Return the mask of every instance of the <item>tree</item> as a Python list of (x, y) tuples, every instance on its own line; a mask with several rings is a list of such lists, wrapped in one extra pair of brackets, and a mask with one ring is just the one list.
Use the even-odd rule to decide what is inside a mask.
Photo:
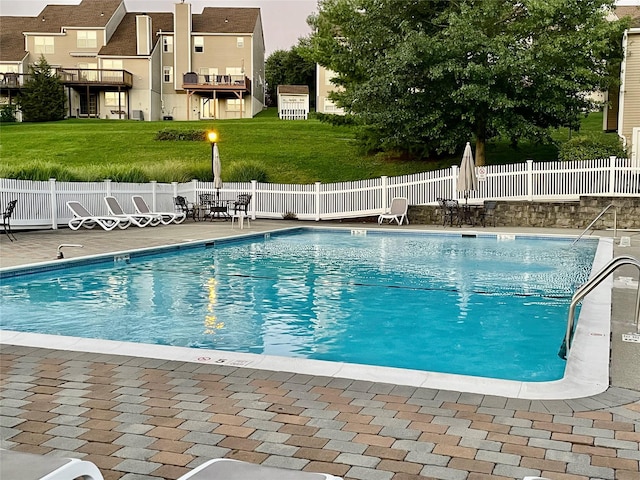
[(612, 0), (320, 0), (318, 14), (308, 20), (314, 31), (311, 40), (315, 61), (338, 73), (337, 81), (345, 91), (332, 94), (334, 100), (359, 118), (369, 143), (380, 149), (405, 151), (417, 156), (454, 151), (475, 138), (477, 164), (485, 164), (485, 142), (499, 136), (510, 138), (514, 144), (523, 139), (549, 142), (551, 129), (563, 126), (578, 127), (580, 115), (594, 107), (588, 93), (605, 88), (611, 80), (605, 63), (619, 53), (610, 38), (620, 38), (624, 23), (606, 21), (606, 14), (613, 4)]
[(66, 101), (63, 86), (58, 77), (52, 72), (51, 67), (42, 55), (39, 60), (35, 65), (29, 66), (29, 76), (25, 83), (19, 99), (19, 104), (23, 114), (23, 120), (30, 122), (37, 122), (61, 120), (65, 118), (65, 105)]
[(315, 61), (309, 57), (308, 52), (307, 40), (300, 39), (298, 45), (294, 46), (289, 51), (283, 50), (275, 50), (267, 59), (265, 65), (265, 76), (267, 84), (267, 105), (271, 106), (275, 106), (277, 102), (277, 85), (309, 85), (311, 106), (315, 107)]

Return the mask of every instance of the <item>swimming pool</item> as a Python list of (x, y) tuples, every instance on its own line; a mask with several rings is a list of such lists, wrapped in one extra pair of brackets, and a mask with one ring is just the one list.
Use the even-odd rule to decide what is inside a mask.
[[(21, 329), (42, 331), (43, 324), (53, 333), (116, 339), (114, 332), (129, 340), (151, 343), (182, 345), (274, 355), (289, 355), (356, 364), (365, 363), (468, 375), (495, 375), (513, 380), (512, 373), (501, 371), (506, 363), (520, 373), (529, 370), (528, 360), (549, 357), (558, 365), (535, 370), (532, 375), (519, 381), (545, 381), (562, 378), (564, 363), (555, 356), (566, 324), (566, 307), (557, 322), (549, 322), (550, 310), (562, 304), (588, 273), (594, 249), (569, 248), (570, 242), (562, 239), (535, 239), (530, 246), (520, 238), (509, 236), (441, 236), (402, 233), (395, 237), (363, 231), (311, 232), (278, 235), (229, 242), (204, 243), (187, 251), (159, 256), (132, 255), (107, 270), (100, 268), (102, 278), (90, 276), (87, 265), (54, 273), (59, 289), (48, 286), (52, 274), (30, 275), (27, 284), (12, 280), (3, 282), (3, 328), (18, 330), (4, 321), (20, 315), (5, 315), (8, 305), (28, 299), (29, 317)], [(90, 318), (81, 320), (82, 333), (59, 331), (60, 326), (70, 320), (62, 300), (80, 290), (76, 312), (91, 310)], [(196, 337), (176, 332), (169, 340), (156, 334), (177, 320), (167, 320), (166, 312), (178, 311), (180, 321), (194, 313), (198, 330)], [(533, 342), (520, 332), (527, 324), (515, 314), (514, 299), (526, 310), (523, 316), (540, 326), (533, 336), (551, 332), (551, 341)], [(516, 333), (505, 333), (504, 325), (508, 315), (516, 318)], [(482, 364), (481, 356), (494, 358), (501, 351), (498, 366)], [(245, 347), (229, 346), (225, 342), (239, 338), (250, 341)], [(138, 316), (154, 319), (150, 325), (137, 329)], [(161, 280), (170, 272), (180, 273), (164, 287)], [(249, 312), (256, 305), (266, 305), (266, 310), (255, 315)], [(567, 266), (579, 263), (579, 274), (569, 273)], [(512, 262), (519, 255), (529, 271)], [(188, 278), (196, 278), (198, 288), (186, 286)], [(110, 306), (103, 313), (95, 309), (96, 303)], [(450, 305), (442, 312), (435, 312), (433, 306)], [(380, 252), (374, 255), (366, 250), (373, 244)], [(498, 284), (487, 275), (490, 270), (497, 274)], [(129, 307), (132, 302), (142, 307), (138, 313)], [(555, 254), (562, 251), (569, 256), (561, 261)], [(63, 306), (61, 318), (51, 307)], [(99, 320), (101, 314), (117, 321)], [(152, 262), (159, 260), (162, 265), (151, 268)], [(36, 318), (35, 311), (45, 312)]]

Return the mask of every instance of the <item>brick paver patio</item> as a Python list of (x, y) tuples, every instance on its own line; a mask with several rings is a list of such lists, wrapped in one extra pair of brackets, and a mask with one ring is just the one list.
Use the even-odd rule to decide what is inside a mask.
[[(5, 345), (0, 350), (0, 447), (28, 452), (77, 457), (95, 462), (107, 480), (176, 479), (210, 458), (225, 457), (298, 470), (328, 472), (350, 480), (511, 479), (536, 474), (559, 480), (597, 479), (640, 480), (640, 391), (612, 387), (598, 396), (572, 400), (526, 400), (245, 368)], [(223, 233), (229, 226), (204, 224), (117, 232), (72, 232), (20, 233), (16, 244), (1, 240), (3, 266), (50, 259), (61, 242), (85, 243), (85, 250), (68, 250), (70, 256), (211, 237), (215, 229)], [(251, 225), (254, 232), (264, 227)]]

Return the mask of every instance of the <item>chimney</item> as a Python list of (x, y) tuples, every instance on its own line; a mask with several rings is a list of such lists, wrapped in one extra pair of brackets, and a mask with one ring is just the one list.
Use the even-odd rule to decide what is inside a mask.
[(136, 29), (137, 51), (137, 55), (150, 55), (152, 48), (152, 18), (145, 13), (136, 16)]
[(175, 3), (174, 22), (174, 67), (175, 73), (174, 78), (174, 82), (176, 90), (182, 90), (182, 76), (191, 71), (191, 59), (192, 57), (191, 44), (192, 22), (191, 3), (186, 3), (182, 0), (181, 3)]

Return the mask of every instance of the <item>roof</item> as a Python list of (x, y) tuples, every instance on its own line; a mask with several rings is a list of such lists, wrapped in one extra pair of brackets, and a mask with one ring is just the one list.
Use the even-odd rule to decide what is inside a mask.
[(615, 15), (620, 19), (627, 16), (631, 17), (631, 22), (630, 27), (635, 28), (640, 27), (640, 6), (619, 6), (615, 8)]
[[(78, 5), (48, 5), (35, 17), (3, 17), (0, 33), (0, 61), (20, 61), (25, 57), (24, 42), (24, 33), (60, 33), (63, 27), (87, 27), (104, 28), (114, 13), (124, 0), (84, 0)], [(252, 34), (260, 20), (260, 8), (231, 8), (205, 7), (201, 14), (192, 14), (192, 33)], [(99, 55), (132, 56), (137, 55), (136, 44), (136, 16), (142, 13), (130, 12), (125, 15), (107, 44), (100, 49)], [(173, 12), (166, 13), (150, 13), (153, 31), (173, 32)], [(158, 37), (154, 35), (153, 42), (157, 41)]]
[(277, 94), (298, 94), (300, 95), (309, 94), (309, 87), (306, 85), (279, 85), (277, 88)]
[(260, 16), (260, 8), (237, 8), (205, 7), (201, 14), (196, 14), (192, 15), (192, 32), (203, 33), (253, 33)]
[[(99, 55), (124, 56), (137, 56), (136, 21), (136, 17), (141, 13), (127, 13), (112, 36), (107, 45), (103, 46), (99, 51)], [(151, 17), (151, 25), (154, 32), (163, 31), (173, 31), (173, 14), (169, 13), (149, 13), (148, 16)], [(153, 35), (153, 39), (154, 45), (159, 40), (159, 36)]]

